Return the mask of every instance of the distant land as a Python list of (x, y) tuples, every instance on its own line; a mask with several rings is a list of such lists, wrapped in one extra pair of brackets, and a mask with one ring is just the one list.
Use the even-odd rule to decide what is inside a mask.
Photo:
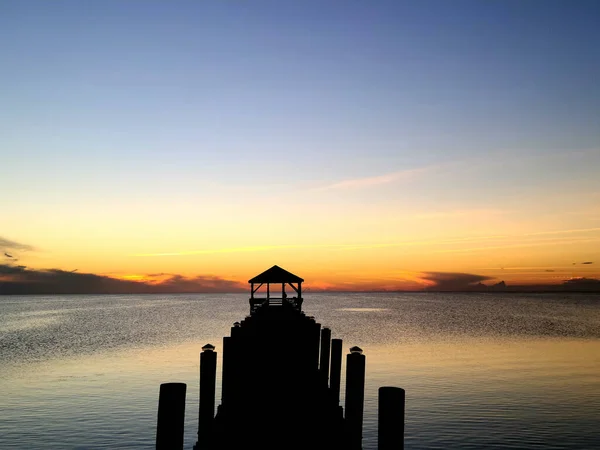
[(520, 285), (509, 285), (502, 281), (496, 284), (486, 285), (481, 283), (458, 290), (443, 289), (439, 289), (435, 287), (424, 289), (425, 292), (478, 292), (501, 293), (538, 293), (561, 292), (567, 293), (572, 292), (583, 292), (600, 293), (600, 280), (596, 279), (583, 277), (566, 280), (560, 284), (542, 284)]

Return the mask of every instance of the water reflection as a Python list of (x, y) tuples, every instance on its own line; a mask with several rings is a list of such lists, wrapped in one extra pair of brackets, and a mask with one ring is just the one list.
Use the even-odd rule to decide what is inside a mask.
[[(305, 302), (307, 312), (332, 328), (333, 337), (343, 337), (345, 351), (352, 345), (361, 345), (368, 359), (365, 413), (365, 449), (376, 448), (377, 387), (385, 385), (402, 386), (407, 392), (406, 448), (558, 448), (581, 449), (600, 448), (599, 416), (600, 406), (600, 314), (600, 303), (584, 298), (526, 296), (514, 298), (369, 295), (316, 295)], [(246, 296), (95, 296), (66, 298), (0, 300), (0, 380), (6, 395), (0, 398), (0, 448), (148, 448), (153, 447), (159, 384), (175, 380), (187, 383), (186, 448), (191, 448), (196, 438), (198, 390), (198, 358), (202, 345), (210, 342), (217, 347), (220, 378), (222, 337), (228, 334), (231, 324), (247, 315)], [(54, 319), (42, 326), (38, 320)]]

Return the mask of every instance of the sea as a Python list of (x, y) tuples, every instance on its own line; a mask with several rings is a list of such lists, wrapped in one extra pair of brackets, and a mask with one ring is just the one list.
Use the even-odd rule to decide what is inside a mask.
[[(418, 293), (306, 293), (303, 305), (304, 312), (332, 330), (332, 337), (342, 339), (345, 355), (353, 345), (361, 347), (366, 358), (366, 376), (363, 449), (377, 449), (377, 398), (379, 386), (396, 386), (406, 390), (405, 449), (600, 449), (600, 294)], [(185, 448), (191, 450), (197, 438), (199, 375), (199, 354), (203, 345), (211, 342), (217, 350), (217, 405), (220, 398), (221, 353), (223, 337), (229, 335), (232, 324), (250, 313), (247, 294), (183, 294), (175, 295), (0, 296), (0, 449), (153, 449), (155, 444), (158, 395), (161, 382), (187, 383)], [(257, 417), (257, 429), (263, 426)], [(342, 375), (342, 407), (344, 398)]]

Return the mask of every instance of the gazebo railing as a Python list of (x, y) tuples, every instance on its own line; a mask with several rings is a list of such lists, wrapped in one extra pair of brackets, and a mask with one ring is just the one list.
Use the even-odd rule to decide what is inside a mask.
[(250, 313), (257, 311), (259, 308), (263, 307), (273, 306), (277, 307), (284, 306), (289, 306), (295, 309), (299, 310), (301, 309), (302, 299), (295, 297), (290, 298), (288, 297), (275, 297), (261, 298), (255, 297), (250, 299)]

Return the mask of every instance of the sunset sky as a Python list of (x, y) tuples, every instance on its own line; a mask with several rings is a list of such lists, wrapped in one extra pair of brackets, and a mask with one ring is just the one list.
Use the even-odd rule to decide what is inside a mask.
[(0, 3), (0, 252), (0, 282), (62, 271), (135, 281), (227, 290), (276, 264), (302, 276), (311, 289), (406, 289), (504, 281), (514, 285), (560, 284), (570, 279), (600, 279), (600, 1), (479, 0), (359, 1), (352, 0), (144, 1), (24, 0)]

